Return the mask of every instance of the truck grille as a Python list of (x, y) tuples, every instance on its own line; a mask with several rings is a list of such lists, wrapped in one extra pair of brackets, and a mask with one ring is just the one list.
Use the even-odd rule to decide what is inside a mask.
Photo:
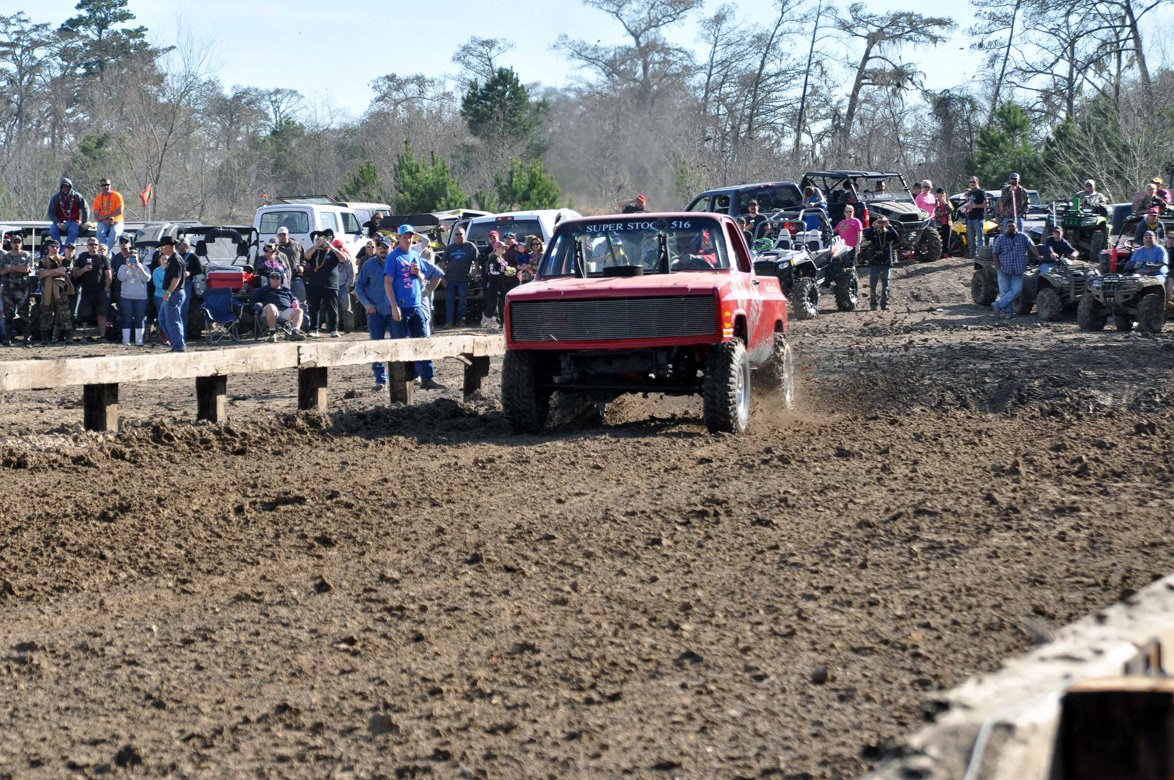
[(717, 329), (717, 312), (715, 298), (711, 296), (690, 296), (579, 300), (562, 300), (510, 302), (511, 335), (515, 341), (530, 342), (595, 341), (702, 336), (715, 334)]

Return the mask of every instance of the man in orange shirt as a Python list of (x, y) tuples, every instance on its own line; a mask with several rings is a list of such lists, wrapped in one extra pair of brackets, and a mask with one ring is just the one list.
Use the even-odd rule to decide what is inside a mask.
[(108, 250), (113, 251), (113, 247), (122, 233), (124, 224), (124, 200), (122, 194), (113, 189), (109, 178), (101, 178), (100, 183), (100, 192), (95, 196), (92, 206), (92, 212), (97, 223), (97, 235), (99, 242), (107, 246)]

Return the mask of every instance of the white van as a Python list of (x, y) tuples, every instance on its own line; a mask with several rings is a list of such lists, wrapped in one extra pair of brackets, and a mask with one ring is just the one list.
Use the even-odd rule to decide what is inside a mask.
[[(578, 218), (582, 216), (579, 212), (566, 208), (555, 209), (506, 212), (457, 222), (452, 228), (463, 227), (466, 233), (466, 240), (483, 247), (488, 244), (488, 234), (492, 231), (497, 231), (500, 237), (508, 232), (513, 233), (520, 242), (528, 235), (540, 235), (545, 243), (549, 241), (557, 224), (566, 219)], [(452, 230), (447, 238), (450, 244), (452, 239)]]
[(288, 229), (291, 239), (299, 241), (308, 251), (314, 243), (309, 234), (327, 229), (332, 230), (336, 239), (341, 240), (353, 258), (365, 242), (361, 221), (352, 209), (340, 205), (311, 203), (282, 203), (259, 207), (255, 213), (254, 224), (261, 244), (275, 239), (278, 229), (284, 227)]

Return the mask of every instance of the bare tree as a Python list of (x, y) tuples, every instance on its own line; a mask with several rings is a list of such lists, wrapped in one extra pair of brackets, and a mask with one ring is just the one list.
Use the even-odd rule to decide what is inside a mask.
[(879, 14), (867, 12), (863, 3), (857, 2), (848, 7), (847, 14), (836, 18), (836, 25), (848, 38), (863, 41), (864, 47), (856, 67), (854, 79), (840, 133), (841, 148), (846, 149), (863, 89), (867, 86), (887, 86), (903, 72), (904, 65), (889, 54), (907, 45), (939, 44), (945, 40), (945, 34), (955, 28), (955, 23), (949, 18), (923, 16), (914, 12), (901, 11)]

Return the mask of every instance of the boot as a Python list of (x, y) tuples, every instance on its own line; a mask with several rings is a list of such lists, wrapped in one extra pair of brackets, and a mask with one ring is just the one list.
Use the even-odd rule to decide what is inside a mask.
[(61, 329), (59, 326), (55, 326), (52, 330), (52, 343), (58, 343), (61, 339)]
[(39, 346), (45, 346), (51, 343), (51, 331), (47, 330), (41, 330), (40, 335)]
[(130, 346), (131, 328), (121, 328), (122, 336), (122, 344), (125, 346)]
[(134, 334), (135, 344), (138, 346), (144, 346), (144, 329), (140, 328), (134, 329)]

